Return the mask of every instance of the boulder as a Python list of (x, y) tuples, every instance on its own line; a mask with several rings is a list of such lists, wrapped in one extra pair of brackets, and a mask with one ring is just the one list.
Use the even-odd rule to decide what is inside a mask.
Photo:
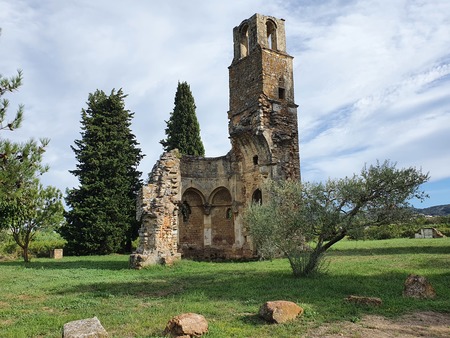
[(434, 298), (436, 297), (436, 293), (432, 285), (428, 282), (426, 278), (418, 275), (410, 274), (407, 278), (404, 284), (404, 288), (403, 295), (405, 297), (418, 298), (423, 299)]
[(93, 318), (74, 321), (64, 324), (62, 338), (101, 338), (108, 337), (108, 333), (101, 324), (97, 317), (93, 317)]
[(382, 300), (379, 298), (375, 297), (371, 297), (359, 296), (351, 295), (344, 299), (346, 300), (346, 301), (354, 304), (370, 306), (378, 306), (382, 305)]
[(287, 321), (295, 319), (297, 316), (302, 315), (304, 310), (294, 302), (280, 300), (278, 301), (269, 301), (263, 304), (260, 308), (259, 312), (259, 316), (268, 322), (273, 323), (283, 323)]
[(166, 335), (170, 334), (171, 336), (178, 337), (198, 337), (204, 334), (208, 331), (208, 323), (203, 315), (193, 313), (185, 313), (174, 317), (170, 319), (165, 328), (164, 333)]

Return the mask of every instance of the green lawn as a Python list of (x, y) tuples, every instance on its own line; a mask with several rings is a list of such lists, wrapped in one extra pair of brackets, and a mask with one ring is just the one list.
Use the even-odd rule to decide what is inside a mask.
[[(167, 322), (171, 317), (184, 312), (195, 312), (204, 315), (208, 319), (210, 330), (208, 337), (286, 337), (301, 336), (307, 328), (317, 326), (324, 322), (347, 320), (357, 321), (362, 315), (369, 313), (395, 317), (412, 311), (428, 310), (442, 312), (450, 312), (450, 238), (438, 239), (399, 239), (380, 241), (342, 241), (328, 254), (329, 266), (326, 272), (313, 278), (293, 279), (287, 260), (240, 263), (206, 263), (183, 261), (172, 267), (153, 267), (138, 271), (128, 269), (128, 256), (121, 255), (81, 257), (65, 257), (61, 260), (35, 259), (27, 265), (21, 261), (0, 262), (0, 337), (60, 337), (63, 324), (69, 321), (97, 316), (112, 337), (160, 337)], [(303, 317), (286, 325), (267, 325), (256, 316), (260, 305), (266, 300), (293, 300), (305, 309)], [(434, 286), (438, 296), (433, 300), (403, 299), (402, 294), (404, 281), (409, 273), (424, 275)], [(342, 299), (351, 294), (379, 297), (385, 302), (377, 309), (345, 303)]]

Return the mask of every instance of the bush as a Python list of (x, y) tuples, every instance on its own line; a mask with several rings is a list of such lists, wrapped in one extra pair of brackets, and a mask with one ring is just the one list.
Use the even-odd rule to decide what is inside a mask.
[(51, 251), (57, 248), (64, 248), (66, 241), (57, 233), (53, 231), (47, 231), (41, 232), (36, 233), (34, 240), (30, 244), (29, 250), (32, 255), (36, 257), (49, 257)]
[(421, 227), (416, 224), (409, 224), (395, 225), (396, 224), (381, 226), (377, 226), (367, 227), (363, 229), (358, 229), (350, 231), (348, 238), (354, 240), (380, 240), (398, 238), (413, 238), (415, 233), (418, 232)]
[(22, 252), (21, 248), (16, 244), (8, 230), (4, 230), (0, 231), (0, 258), (5, 259), (3, 258), (12, 259), (16, 259), (20, 257)]
[(444, 235), (448, 237), (450, 237), (450, 226), (447, 224), (436, 224), (434, 227), (438, 230)]
[[(30, 255), (34, 257), (49, 257), (51, 251), (57, 248), (64, 248), (66, 241), (58, 234), (52, 231), (41, 231), (36, 233), (35, 238), (31, 241), (30, 245), (29, 250)], [(4, 257), (14, 259), (20, 258), (23, 254), (23, 250), (17, 245), (12, 236), (7, 230), (5, 230), (0, 232), (0, 257)]]
[(400, 232), (397, 226), (393, 226), (389, 225), (388, 226), (370, 227), (365, 230), (365, 239), (369, 239), (380, 240), (396, 238), (400, 237)]

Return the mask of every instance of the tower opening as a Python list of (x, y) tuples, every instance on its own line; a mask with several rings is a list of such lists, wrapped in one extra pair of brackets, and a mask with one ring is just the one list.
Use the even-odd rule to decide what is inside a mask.
[(248, 56), (249, 50), (249, 45), (248, 30), (248, 26), (249, 25), (245, 24), (241, 27), (240, 38), (240, 58), (244, 58), (244, 57)]
[(267, 44), (269, 49), (277, 50), (277, 42), (276, 31), (276, 27), (275, 23), (271, 20), (267, 20), (266, 24), (267, 40)]

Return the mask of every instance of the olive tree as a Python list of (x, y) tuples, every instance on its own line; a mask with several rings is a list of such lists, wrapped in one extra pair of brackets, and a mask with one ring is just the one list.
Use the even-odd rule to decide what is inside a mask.
[(327, 250), (351, 232), (370, 226), (378, 226), (403, 222), (411, 217), (413, 210), (408, 201), (414, 198), (422, 200), (428, 196), (419, 189), (420, 185), (428, 180), (429, 176), (416, 168), (396, 169), (396, 163), (386, 162), (364, 167), (359, 175), (339, 179), (329, 180), (324, 183), (304, 183), (293, 181), (268, 182), (264, 188), (266, 204), (252, 204), (245, 213), (245, 220), (255, 244), (262, 254), (270, 256), (281, 251), (288, 259), (295, 276), (305, 276), (315, 272), (320, 268), (323, 256)]

